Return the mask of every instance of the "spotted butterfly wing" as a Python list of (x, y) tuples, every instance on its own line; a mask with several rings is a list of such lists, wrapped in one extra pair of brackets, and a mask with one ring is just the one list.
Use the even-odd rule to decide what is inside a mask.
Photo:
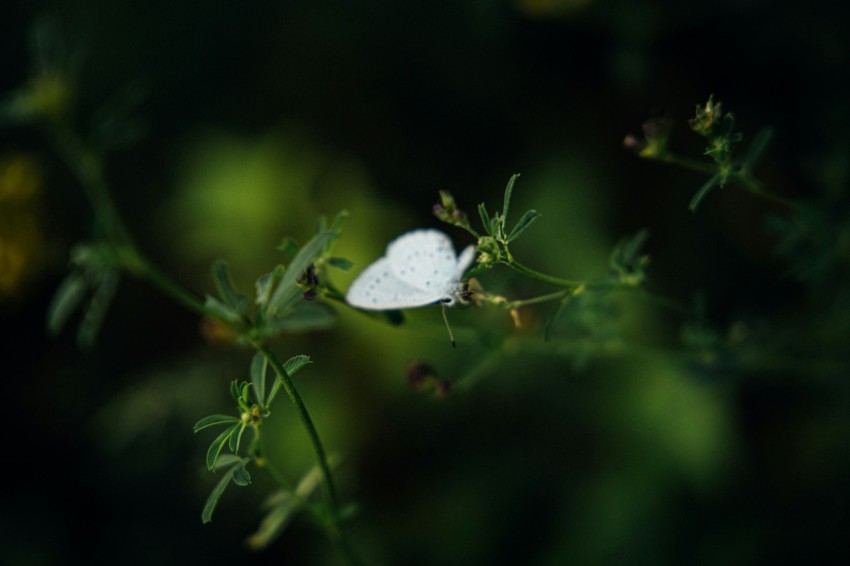
[(458, 259), (448, 236), (436, 230), (416, 230), (403, 235), (389, 244), (385, 255), (366, 268), (350, 286), (346, 298), (350, 305), (369, 310), (384, 310), (421, 307), (439, 302), (454, 302), (462, 275), (474, 259), (475, 250), (470, 245)]

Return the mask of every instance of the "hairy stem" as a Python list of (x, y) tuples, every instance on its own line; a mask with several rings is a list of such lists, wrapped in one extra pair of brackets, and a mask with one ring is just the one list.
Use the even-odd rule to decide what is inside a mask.
[(337, 499), (326, 454), (319, 435), (306, 407), (288, 373), (279, 358), (263, 342), (253, 342), (254, 347), (264, 355), (280, 379), (286, 393), (295, 407), (299, 417), (308, 433), (322, 476), (322, 484), (334, 517), (338, 515), (338, 508)]

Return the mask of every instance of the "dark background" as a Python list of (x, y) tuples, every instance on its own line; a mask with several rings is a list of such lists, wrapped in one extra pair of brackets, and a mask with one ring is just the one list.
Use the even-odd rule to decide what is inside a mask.
[[(660, 294), (688, 304), (700, 292), (708, 305), (706, 322), (727, 349), (705, 364), (680, 338), (685, 321), (648, 304), (627, 302), (613, 322), (596, 312), (588, 326), (601, 334), (608, 323), (626, 346), (589, 352), (566, 330), (552, 345), (542, 342), (543, 307), (525, 330), (512, 329), (505, 313), (452, 312), (461, 348), (450, 352), (436, 313), (418, 312), (399, 330), (343, 310), (337, 330), (277, 341), (281, 357), (307, 352), (314, 360), (298, 383), (329, 448), (348, 457), (341, 481), (345, 495), (361, 505), (351, 536), (364, 555), (385, 564), (731, 564), (836, 563), (847, 558), (850, 403), (846, 382), (848, 333), (846, 195), (850, 149), (848, 7), (838, 2), (719, 1), (702, 3), (577, 0), (370, 2), (17, 2), (5, 8), (0, 27), (0, 93), (25, 85), (34, 70), (29, 41), (35, 25), (46, 25), (64, 61), (75, 61), (76, 124), (90, 138), (109, 106), (139, 99), (123, 131), (139, 134), (109, 153), (107, 171), (115, 199), (143, 249), (168, 272), (198, 293), (210, 292), (209, 261), (224, 256), (243, 288), (281, 259), (274, 248), (286, 234), (305, 241), (318, 214), (352, 213), (338, 251), (362, 267), (401, 231), (438, 223), (429, 213), (438, 189), (449, 189), (468, 212), (481, 200), (497, 208), (508, 176), (520, 171), (515, 210), (533, 207), (545, 214), (516, 247), (525, 262), (565, 278), (583, 279), (606, 272), (608, 253), (621, 236), (649, 227), (650, 285)], [(1, 163), (27, 163), (26, 192), (10, 181), (0, 192), (0, 243), (22, 251), (23, 266), (7, 273), (0, 300), (7, 439), (0, 516), (0, 561), (10, 564), (335, 563), (335, 555), (308, 520), (297, 520), (269, 550), (251, 556), (241, 543), (259, 521), (258, 503), (271, 486), (258, 472), (254, 486), (226, 494), (211, 525), (201, 526), (199, 512), (214, 480), (202, 472), (206, 435), (191, 435), (191, 425), (205, 414), (230, 411), (226, 384), (246, 377), (250, 353), (205, 342), (195, 317), (138, 280), (124, 279), (94, 351), (80, 352), (71, 328), (55, 339), (45, 333), (45, 310), (63, 275), (70, 246), (91, 237), (92, 214), (72, 175), (36, 128), (13, 124), (0, 131)], [(732, 186), (713, 192), (695, 215), (686, 206), (705, 177), (634, 156), (621, 142), (647, 118), (664, 114), (673, 121), (673, 148), (698, 158), (704, 147), (685, 122), (712, 92), (735, 115), (746, 142), (764, 125), (777, 135), (757, 173), (773, 190), (812, 205), (807, 220), (824, 232), (797, 248), (768, 222), (789, 212)], [(427, 359), (449, 380), (485, 366), (476, 387), (441, 400), (411, 391), (403, 381), (406, 363)], [(296, 478), (312, 464), (304, 434), (282, 398), (275, 412), (281, 467)], [(515, 297), (546, 293), (547, 288), (498, 271), (481, 278), (491, 289)], [(528, 347), (501, 340), (519, 333)], [(469, 237), (449, 229), (459, 247)]]

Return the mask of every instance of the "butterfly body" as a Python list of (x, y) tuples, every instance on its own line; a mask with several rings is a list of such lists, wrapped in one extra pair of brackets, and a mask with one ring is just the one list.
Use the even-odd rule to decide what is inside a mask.
[(450, 237), (439, 231), (431, 229), (420, 229), (401, 235), (388, 245), (385, 255), (368, 266), (350, 286), (346, 296), (347, 302), (353, 306), (367, 310), (389, 310), (421, 307), (437, 303), (453, 304), (458, 298), (461, 288), (461, 277), (475, 258), (475, 247), (469, 246), (456, 256)]

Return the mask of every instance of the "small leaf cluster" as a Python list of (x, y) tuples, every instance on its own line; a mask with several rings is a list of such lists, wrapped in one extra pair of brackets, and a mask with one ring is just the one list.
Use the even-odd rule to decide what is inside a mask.
[(330, 266), (340, 269), (350, 269), (351, 263), (347, 260), (330, 255), (333, 244), (339, 236), (347, 213), (340, 212), (329, 228), (321, 219), (316, 235), (301, 248), (291, 239), (285, 239), (279, 249), (291, 258), (288, 264), (281, 264), (256, 280), (255, 288), (254, 310), (247, 296), (237, 291), (232, 282), (225, 262), (218, 260), (212, 265), (212, 276), (218, 296), (206, 295), (204, 306), (209, 314), (233, 328), (243, 340), (257, 341), (283, 333), (307, 332), (326, 329), (333, 325), (335, 320), (334, 314), (326, 304), (313, 302), (319, 295), (334, 298), (341, 296), (331, 285), (325, 276), (325, 267)]
[(56, 290), (47, 311), (47, 328), (51, 334), (58, 335), (76, 310), (82, 306), (83, 315), (78, 328), (77, 339), (81, 348), (88, 349), (94, 345), (97, 336), (120, 281), (120, 271), (114, 249), (106, 244), (79, 244), (72, 249), (70, 262), (71, 270)]
[(710, 163), (674, 153), (669, 147), (669, 134), (671, 125), (668, 119), (662, 118), (650, 120), (643, 124), (643, 138), (629, 134), (624, 141), (625, 147), (634, 151), (641, 157), (671, 163), (709, 175), (708, 179), (693, 196), (689, 205), (690, 211), (695, 211), (714, 186), (724, 187), (732, 180), (752, 193), (788, 204), (784, 198), (766, 192), (763, 186), (752, 174), (753, 169), (772, 139), (772, 129), (763, 129), (757, 133), (743, 158), (735, 157), (736, 146), (743, 140), (743, 136), (736, 128), (735, 115), (723, 111), (722, 104), (711, 95), (705, 103), (696, 106), (694, 117), (688, 121), (691, 130), (706, 139), (706, 147), (702, 155), (712, 158)]
[[(231, 482), (239, 486), (250, 485), (251, 477), (245, 466), (253, 462), (262, 462), (261, 445), (261, 427), (263, 419), (271, 415), (270, 406), (283, 384), (278, 376), (270, 389), (267, 385), (268, 362), (264, 355), (258, 352), (254, 357), (251, 364), (251, 381), (231, 381), (230, 394), (236, 404), (238, 416), (215, 414), (200, 419), (192, 428), (196, 433), (207, 428), (225, 426), (224, 430), (213, 440), (207, 449), (205, 463), (209, 472), (226, 468), (226, 472), (209, 496), (202, 512), (203, 523), (211, 522), (212, 514), (222, 494)], [(291, 376), (310, 362), (309, 356), (299, 355), (288, 359), (284, 365), (285, 371)], [(239, 454), (244, 432), (250, 429), (252, 438), (244, 457)], [(221, 454), (226, 447), (231, 454)]]
[(638, 287), (646, 281), (646, 274), (650, 261), (649, 256), (641, 253), (649, 236), (649, 230), (643, 229), (633, 235), (625, 238), (616, 246), (611, 255), (609, 264), (619, 283), (625, 286)]
[(436, 217), (445, 222), (463, 228), (477, 239), (477, 262), (483, 268), (491, 267), (497, 263), (510, 262), (511, 256), (508, 245), (520, 236), (540, 217), (540, 213), (532, 209), (525, 212), (512, 228), (508, 228), (507, 220), (514, 186), (520, 174), (515, 174), (510, 177), (504, 192), (502, 212), (495, 211), (491, 214), (484, 203), (478, 204), (478, 211), (484, 233), (480, 233), (471, 227), (466, 214), (458, 208), (452, 195), (446, 191), (440, 191), (441, 202), (435, 205), (433, 210)]

